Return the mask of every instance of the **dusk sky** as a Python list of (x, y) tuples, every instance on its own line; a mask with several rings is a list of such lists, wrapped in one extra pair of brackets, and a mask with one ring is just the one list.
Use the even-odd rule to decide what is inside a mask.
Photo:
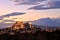
[[(29, 4), (27, 5), (27, 4), (24, 4), (24, 5), (22, 4), (21, 5), (15, 5), (17, 3), (14, 2), (9, 0), (0, 0), (0, 17), (1, 15), (5, 15), (13, 12), (23, 12), (27, 14), (24, 14), (24, 15), (19, 15), (19, 16), (11, 16), (11, 17), (7, 17), (3, 19), (3, 20), (15, 20), (15, 21), (18, 21), (21, 20), (21, 21), (27, 21), (27, 20), (36, 20), (41, 18), (50, 17), (52, 18), (60, 17), (60, 9), (49, 9), (48, 10), (46, 9), (46, 10), (34, 10), (33, 8), (32, 10), (28, 10), (29, 8), (40, 4), (36, 4), (36, 5), (34, 5), (31, 3), (31, 5)], [(17, 19), (13, 19), (13, 18), (17, 18)], [(22, 3), (24, 2), (22, 1)], [(1, 22), (2, 20), (0, 20)], [(37, 1), (39, 3), (39, 2)], [(27, 1), (27, 0), (26, 0)], [(29, 0), (28, 0), (29, 1)], [(53, 4), (54, 5), (54, 4)]]
[[(5, 27), (9, 27), (13, 25), (12, 23), (15, 23), (16, 21), (34, 21), (34, 20), (37, 20), (41, 18), (47, 18), (47, 17), (50, 17), (50, 18), (60, 18), (60, 0), (0, 0), (0, 28), (5, 28)], [(14, 14), (14, 12), (23, 13), (22, 15), (20, 15), (16, 13)], [(55, 3), (54, 1), (59, 1)], [(58, 3), (56, 4), (56, 3)], [(53, 8), (55, 8), (53, 9)], [(11, 13), (13, 13), (11, 14)], [(14, 15), (12, 16), (12, 15)], [(58, 4), (58, 5), (57, 5)]]

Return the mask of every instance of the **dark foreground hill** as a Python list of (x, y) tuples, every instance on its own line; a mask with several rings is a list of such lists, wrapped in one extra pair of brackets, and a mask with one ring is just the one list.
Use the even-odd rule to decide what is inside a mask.
[(3, 29), (0, 30), (0, 40), (60, 40), (60, 31), (58, 27), (56, 30), (47, 30), (49, 29), (42, 30), (41, 28), (37, 28), (31, 24), (27, 23), (19, 22), (20, 21), (16, 22), (13, 26), (9, 28)]

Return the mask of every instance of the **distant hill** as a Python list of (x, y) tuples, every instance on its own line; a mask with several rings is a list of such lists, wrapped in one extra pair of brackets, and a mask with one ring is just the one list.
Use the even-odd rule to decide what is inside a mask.
[(60, 18), (53, 18), (53, 20), (60, 23)]
[(0, 20), (1, 20), (6, 17), (14, 16), (26, 14), (22, 12), (13, 12), (11, 13), (0, 16)]
[(42, 18), (37, 20), (36, 20), (31, 23), (34, 25), (44, 26), (47, 27), (45, 26), (52, 27), (60, 27), (60, 23), (56, 21), (51, 19), (52, 18)]

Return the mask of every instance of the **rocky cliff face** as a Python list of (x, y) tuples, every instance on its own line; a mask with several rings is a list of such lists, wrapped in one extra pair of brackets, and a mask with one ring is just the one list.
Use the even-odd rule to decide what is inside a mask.
[(13, 30), (22, 29), (31, 29), (35, 27), (31, 24), (28, 23), (30, 22), (24, 22), (18, 21), (11, 27)]
[(29, 23), (24, 23), (19, 21), (15, 23), (12, 27), (14, 29), (22, 29), (29, 28)]

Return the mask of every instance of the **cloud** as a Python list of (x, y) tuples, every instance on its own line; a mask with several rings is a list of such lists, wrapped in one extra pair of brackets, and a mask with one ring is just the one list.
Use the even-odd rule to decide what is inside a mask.
[(39, 2), (46, 1), (60, 1), (58, 0), (9, 0), (15, 2), (17, 6), (18, 5), (36, 5), (41, 3)]
[(10, 0), (17, 3), (17, 5), (24, 5), (22, 4), (27, 5), (32, 5), (35, 4), (33, 5), (38, 4), (38, 2), (44, 1), (42, 0)]
[(44, 1), (39, 4), (41, 5), (32, 6), (34, 7), (29, 8), (30, 11), (30, 9), (39, 10), (50, 9), (56, 9), (60, 8), (60, 1)]
[(4, 20), (1, 22), (16, 22), (13, 20)]
[(10, 0), (17, 3), (15, 4), (17, 5), (37, 5), (29, 8), (27, 9), (31, 10), (29, 9), (39, 10), (52, 9), (60, 8), (60, 1), (58, 0)]
[(0, 16), (0, 20), (1, 20), (6, 17), (14, 16), (21, 15), (25, 14), (26, 13), (14, 12), (12, 13)]

